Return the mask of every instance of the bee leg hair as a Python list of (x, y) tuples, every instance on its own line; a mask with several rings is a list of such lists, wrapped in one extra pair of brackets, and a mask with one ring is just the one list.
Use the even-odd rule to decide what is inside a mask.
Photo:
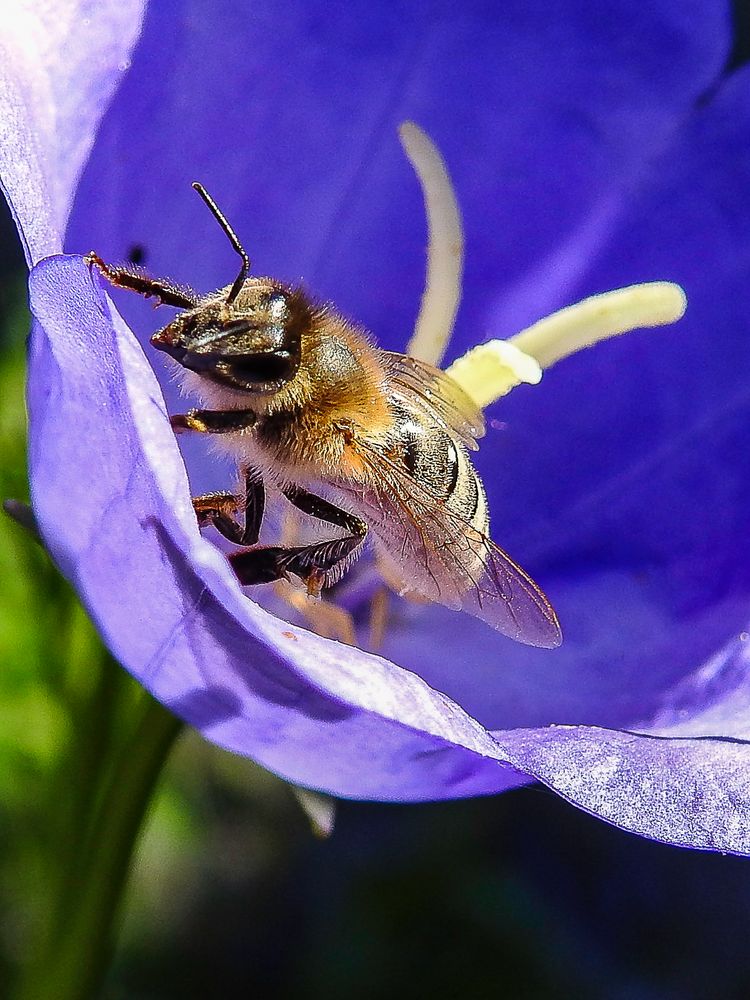
[(90, 251), (84, 259), (90, 267), (97, 269), (108, 282), (114, 286), (129, 289), (147, 298), (152, 297), (159, 300), (157, 304), (163, 304), (182, 309), (191, 309), (198, 305), (198, 296), (189, 289), (182, 288), (167, 279), (156, 279), (150, 277), (135, 267), (112, 266), (103, 261), (96, 252)]

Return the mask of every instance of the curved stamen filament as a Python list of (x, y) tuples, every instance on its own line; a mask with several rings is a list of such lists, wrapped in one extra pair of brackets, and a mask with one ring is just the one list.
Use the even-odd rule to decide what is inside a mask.
[(450, 338), (461, 297), (463, 268), (463, 231), (460, 211), (452, 184), (444, 161), (439, 151), (425, 132), (412, 122), (405, 122), (398, 128), (402, 146), (416, 173), (422, 188), (428, 228), (427, 270), (425, 288), (414, 332), (405, 353), (438, 366)]

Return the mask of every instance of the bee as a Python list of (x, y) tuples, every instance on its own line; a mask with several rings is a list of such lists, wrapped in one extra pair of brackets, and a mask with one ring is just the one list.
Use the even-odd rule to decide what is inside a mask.
[[(203, 297), (168, 280), (153, 279), (137, 268), (110, 266), (92, 251), (86, 259), (109, 282), (181, 310), (173, 320), (151, 336), (151, 344), (178, 364), (184, 391), (199, 397), (200, 407), (171, 417), (173, 429), (212, 435), (233, 454), (243, 483), (237, 491), (211, 493), (192, 499), (199, 526), (213, 526), (239, 548), (227, 556), (242, 586), (298, 577), (313, 596), (338, 581), (362, 552), (366, 538), (372, 535), (388, 582), (397, 581), (399, 591), (473, 614), (517, 641), (553, 648), (562, 641), (558, 620), (551, 604), (531, 578), (490, 540), (486, 493), (468, 455), (485, 432), (482, 414), (460, 386), (441, 370), (415, 358), (376, 348), (368, 334), (345, 319), (332, 306), (315, 302), (304, 290), (267, 277), (251, 277), (249, 258), (232, 227), (201, 184), (193, 184), (242, 261), (234, 283)], [(333, 526), (330, 538), (299, 545), (258, 545), (268, 485), (305, 515)]]

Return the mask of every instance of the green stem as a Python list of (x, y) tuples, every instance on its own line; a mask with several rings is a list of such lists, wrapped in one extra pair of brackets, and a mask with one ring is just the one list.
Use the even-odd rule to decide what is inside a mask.
[[(54, 894), (58, 907), (64, 907), (85, 872), (89, 859), (90, 830), (98, 820), (98, 796), (105, 795), (109, 776), (107, 769), (113, 766), (113, 759), (123, 741), (122, 720), (117, 713), (127, 695), (132, 680), (103, 650), (97, 650), (99, 676), (92, 692), (83, 698), (77, 694), (69, 700), (69, 711), (74, 722), (73, 733), (67, 755), (61, 759), (58, 772), (53, 780), (67, 790), (64, 801), (58, 805), (55, 817), (59, 831), (54, 855), (59, 883)], [(56, 915), (56, 923), (50, 923), (52, 932), (68, 923), (66, 913), (61, 909)], [(89, 668), (93, 674), (97, 668), (92, 663)]]
[(90, 1000), (105, 975), (112, 948), (114, 927), (123, 890), (139, 833), (165, 760), (183, 724), (149, 695), (144, 693), (131, 737), (124, 742), (115, 764), (102, 762), (107, 768), (106, 785), (99, 796), (101, 786), (92, 785), (89, 806), (96, 813), (89, 827), (90, 834), (80, 846), (87, 856), (79, 859), (76, 879), (68, 881), (59, 907), (60, 925), (50, 936), (42, 958), (28, 969), (17, 993), (18, 1000), (40, 1000), (53, 997), (57, 1000)]

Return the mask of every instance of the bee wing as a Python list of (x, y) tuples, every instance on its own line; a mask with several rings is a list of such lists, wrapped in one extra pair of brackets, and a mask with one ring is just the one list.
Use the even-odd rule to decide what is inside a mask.
[(383, 542), (384, 554), (394, 565), (400, 579), (423, 596), (456, 610), (461, 609), (481, 619), (515, 640), (539, 647), (556, 648), (562, 640), (558, 619), (548, 599), (530, 577), (487, 537), (456, 515), (371, 443), (360, 442), (363, 458), (370, 473), (370, 491), (360, 503), (373, 533)]
[(456, 435), (470, 449), (477, 450), (476, 440), (485, 434), (485, 423), (481, 411), (454, 379), (438, 368), (412, 357), (393, 352), (381, 351), (389, 379), (394, 386), (428, 408), (433, 419), (437, 419), (449, 432)]

